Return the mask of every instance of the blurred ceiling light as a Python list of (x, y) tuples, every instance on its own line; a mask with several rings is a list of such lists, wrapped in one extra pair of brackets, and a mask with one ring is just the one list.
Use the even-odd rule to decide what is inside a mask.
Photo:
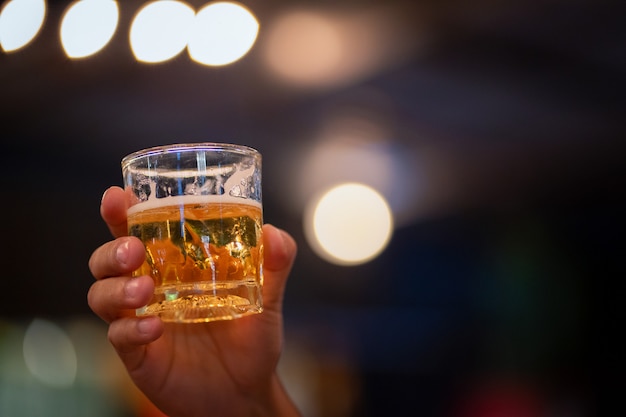
[(388, 145), (383, 141), (372, 141), (354, 136), (342, 136), (337, 134), (326, 137), (307, 153), (306, 160), (301, 166), (300, 172), (303, 188), (309, 190), (305, 195), (312, 191), (317, 192), (339, 182), (353, 181), (367, 184), (379, 190), (387, 190), (394, 180), (394, 158), (388, 151)]
[(150, 63), (164, 62), (178, 55), (187, 45), (191, 28), (193, 24), (195, 13), (194, 9), (185, 2), (164, 0), (165, 1), (155, 1), (147, 4), (137, 12), (131, 24), (130, 33), (130, 45), (133, 53), (138, 61)]
[(111, 39), (117, 27), (119, 16), (118, 3), (112, 0), (79, 0), (68, 7), (62, 20), (60, 34), (62, 45), (67, 55), (71, 58), (81, 58), (90, 56), (101, 50)]
[(199, 10), (194, 23), (192, 32), (188, 45), (188, 51), (191, 59), (201, 64), (212, 66), (219, 66), (229, 64), (243, 57), (251, 48), (257, 39), (259, 24), (256, 18), (248, 9), (241, 5), (233, 2), (218, 2), (209, 4)]
[(17, 50), (25, 46), (33, 40), (42, 28), (46, 13), (46, 5), (45, 0), (11, 0), (5, 3), (0, 14), (0, 46), (3, 50), (8, 52)]
[(55, 387), (70, 387), (74, 382), (77, 370), (77, 357), (73, 344), (65, 332), (54, 323), (40, 319), (35, 319), (26, 330), (23, 342), (23, 352), (25, 364), (33, 376), (43, 383)]
[(329, 16), (317, 13), (301, 11), (286, 15), (277, 21), (268, 34), (267, 43), (267, 59), (270, 67), (281, 76), (297, 84), (325, 84), (333, 81), (341, 72), (342, 58), (347, 53), (340, 29), (335, 21)]
[(289, 183), (292, 196), (287, 203), (297, 213), (302, 212), (311, 195), (341, 182), (355, 182), (366, 184), (380, 192), (387, 200), (392, 210), (395, 226), (407, 224), (415, 220), (423, 206), (430, 180), (428, 176), (429, 156), (413, 145), (399, 142), (395, 138), (397, 128), (392, 104), (387, 96), (374, 90), (367, 90), (355, 95), (347, 103), (330, 106), (322, 118), (316, 137), (308, 139), (298, 155), (291, 154), (285, 157), (292, 165), (291, 170), (298, 174), (291, 177)]
[(371, 187), (357, 183), (345, 183), (336, 186), (325, 193), (318, 199), (311, 201), (306, 213), (304, 229), (308, 241), (314, 251), (321, 257), (332, 263), (342, 265), (354, 265), (368, 262), (380, 254), (388, 244), (393, 230), (393, 218), (389, 207), (384, 197)]
[(413, 21), (407, 16), (398, 16), (384, 5), (345, 13), (330, 11), (301, 9), (288, 11), (277, 19), (268, 30), (263, 52), (263, 57), (268, 67), (279, 77), (290, 84), (307, 88), (334, 87), (358, 81), (396, 63), (400, 60), (409, 57), (414, 50), (418, 38), (419, 22)]

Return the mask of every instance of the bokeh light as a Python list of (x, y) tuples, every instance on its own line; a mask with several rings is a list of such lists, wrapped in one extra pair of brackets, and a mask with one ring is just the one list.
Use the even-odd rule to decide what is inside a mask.
[(28, 327), (24, 336), (23, 347), (24, 360), (29, 371), (41, 382), (54, 387), (66, 387), (72, 385), (76, 376), (77, 368), (77, 358), (74, 346), (67, 334), (58, 326), (54, 323), (43, 319), (34, 319)]
[(178, 55), (187, 45), (196, 11), (184, 2), (164, 0), (166, 1), (155, 1), (147, 4), (137, 13), (132, 22), (130, 30), (130, 45), (133, 53), (138, 61), (150, 63), (164, 62)]
[(368, 185), (382, 194), (392, 209), (395, 226), (400, 227), (426, 215), (436, 202), (437, 198), (432, 189), (444, 192), (449, 188), (439, 180), (438, 167), (441, 163), (434, 158), (426, 147), (406, 142), (398, 134), (397, 116), (393, 103), (389, 97), (377, 89), (363, 89), (338, 99), (319, 115), (315, 132), (299, 142), (299, 149), (295, 152), (291, 149), (288, 155), (284, 155), (294, 173), (288, 180), (291, 197), (285, 204), (295, 213), (302, 213), (312, 194), (319, 193), (339, 183), (356, 182)]
[(308, 85), (325, 85), (333, 82), (341, 73), (341, 62), (347, 52), (342, 33), (336, 22), (331, 16), (321, 13), (309, 11), (295, 11), (279, 17), (271, 29), (268, 35), (266, 58), (269, 67), (282, 78), (295, 84)]
[(0, 45), (4, 51), (15, 51), (27, 45), (34, 39), (41, 29), (45, 20), (46, 10), (46, 2), (43, 0), (13, 0), (6, 2), (0, 13)]
[(423, 41), (422, 22), (391, 12), (388, 4), (364, 5), (357, 10), (347, 13), (329, 5), (319, 5), (299, 6), (288, 9), (276, 17), (266, 32), (262, 57), (269, 70), (282, 82), (301, 88), (334, 88), (355, 83), (384, 69), (398, 64), (413, 54)]
[(366, 185), (357, 183), (345, 183), (336, 186), (311, 202), (305, 218), (305, 232), (310, 245), (316, 253), (329, 262), (341, 265), (354, 265), (364, 263), (378, 256), (389, 242), (393, 228), (393, 220), (391, 211), (384, 197), (374, 189)]
[(232, 63), (243, 57), (251, 48), (254, 44), (258, 35), (259, 23), (253, 14), (243, 6), (233, 2), (211, 3), (200, 9), (196, 17), (191, 36), (189, 40), (188, 51), (191, 59), (201, 64), (212, 66), (219, 66)]
[(90, 56), (104, 48), (111, 39), (118, 25), (119, 13), (117, 2), (110, 0), (81, 0), (73, 3), (66, 11), (61, 23), (60, 37), (62, 45), (67, 55), (72, 58), (80, 58)]

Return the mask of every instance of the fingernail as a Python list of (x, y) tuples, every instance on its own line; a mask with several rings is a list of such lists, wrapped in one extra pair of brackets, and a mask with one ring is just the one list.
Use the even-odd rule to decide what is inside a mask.
[(145, 334), (150, 333), (150, 332), (152, 325), (151, 323), (153, 319), (151, 317), (149, 318), (142, 319), (137, 322), (137, 329), (139, 333)]
[(137, 279), (131, 279), (125, 284), (124, 289), (125, 295), (130, 298), (134, 298), (138, 295), (139, 291), (139, 284)]
[(119, 263), (124, 265), (127, 263), (129, 254), (128, 255), (129, 249), (129, 241), (125, 241), (117, 247), (116, 252), (116, 259)]

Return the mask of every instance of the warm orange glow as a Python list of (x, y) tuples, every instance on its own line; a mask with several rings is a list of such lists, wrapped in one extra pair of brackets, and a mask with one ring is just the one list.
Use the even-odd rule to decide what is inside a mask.
[(288, 11), (278, 17), (268, 29), (264, 51), (264, 60), (270, 70), (283, 81), (296, 86), (308, 88), (333, 87), (358, 81), (385, 68), (395, 65), (398, 61), (414, 52), (415, 44), (415, 33), (407, 36), (409, 24), (391, 15), (387, 9), (380, 7), (347, 14), (334, 10), (308, 9), (300, 9)]

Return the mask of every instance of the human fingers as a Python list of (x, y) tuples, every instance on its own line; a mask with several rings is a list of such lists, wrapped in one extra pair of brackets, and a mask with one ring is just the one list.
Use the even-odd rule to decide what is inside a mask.
[(297, 245), (295, 241), (288, 233), (269, 224), (264, 224), (263, 229), (264, 257), (264, 287), (263, 292), (264, 304), (267, 309), (271, 309), (280, 310), (286, 282), (293, 265), (297, 251)]
[(145, 251), (143, 245), (136, 237), (122, 237), (102, 245), (95, 250), (89, 260), (89, 268), (96, 280), (89, 289), (87, 297), (90, 308), (107, 323), (128, 314), (127, 310), (137, 308), (147, 303), (153, 291), (153, 283), (151, 277), (130, 278), (131, 272), (139, 267), (145, 258)]
[(100, 209), (101, 216), (106, 223), (113, 236), (116, 237), (127, 235), (127, 216), (126, 212), (128, 207), (128, 194), (121, 188), (116, 186), (112, 186), (105, 191), (102, 197)]
[(141, 276), (133, 278), (122, 276), (97, 281), (92, 284), (87, 294), (88, 304), (91, 309), (95, 313), (106, 322), (110, 323), (122, 317), (127, 317), (133, 315), (136, 309), (146, 305), (150, 300), (152, 296), (154, 288), (154, 284), (152, 280), (149, 276)]
[(141, 318), (135, 317), (123, 318), (112, 322), (109, 327), (108, 334), (109, 341), (116, 351), (132, 378), (138, 383), (149, 381), (148, 384), (159, 383), (153, 378), (155, 370), (158, 371), (158, 367), (153, 367), (146, 363), (146, 357), (149, 351), (148, 345), (160, 338), (164, 330), (164, 324), (158, 316), (149, 316)]
[(140, 267), (145, 258), (145, 248), (139, 239), (135, 237), (121, 237), (108, 242), (95, 249), (88, 262), (89, 269), (94, 277), (98, 280), (109, 277), (121, 275), (126, 275)]
[(145, 352), (143, 345), (153, 342), (163, 334), (164, 326), (162, 320), (157, 316), (148, 316), (144, 317), (133, 317), (125, 318), (112, 322), (109, 327), (108, 336), (109, 340), (116, 350), (130, 372), (142, 362), (141, 359)]

